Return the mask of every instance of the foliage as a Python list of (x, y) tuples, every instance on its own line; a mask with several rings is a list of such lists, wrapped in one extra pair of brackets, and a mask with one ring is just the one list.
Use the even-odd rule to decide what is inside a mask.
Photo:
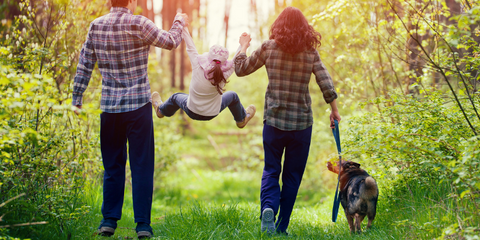
[[(474, 136), (465, 122), (461, 110), (450, 97), (437, 90), (426, 89), (422, 91), (421, 99), (408, 95), (391, 94), (389, 99), (381, 98), (368, 102), (374, 104), (382, 105), (381, 111), (354, 118), (348, 131), (348, 138), (344, 142), (350, 159), (371, 164), (376, 168), (374, 175), (378, 180), (391, 182), (386, 190), (389, 200), (410, 194), (412, 190), (422, 189), (427, 195), (429, 191), (443, 184), (451, 186), (451, 192), (435, 200), (443, 203), (443, 198), (455, 199), (454, 204), (463, 207), (455, 208), (449, 211), (457, 211), (465, 223), (464, 227), (477, 225), (479, 221), (478, 209), (480, 189), (480, 173), (479, 169), (480, 145), (478, 137)], [(472, 109), (468, 109), (469, 116), (474, 115)], [(480, 122), (476, 121), (474, 125), (478, 126)], [(414, 183), (415, 187), (410, 186)]]
[[(78, 10), (82, 7), (77, 4), (69, 4), (69, 1), (22, 1), (13, 3), (22, 13), (2, 29), (2, 46), (0, 50), (0, 135), (0, 203), (20, 194), (26, 195), (9, 203), (5, 207), (0, 209), (2, 217), (1, 225), (10, 225), (33, 222), (46, 221), (49, 236), (66, 238), (70, 236), (76, 220), (89, 211), (82, 198), (84, 190), (86, 174), (98, 173), (99, 161), (97, 147), (99, 142), (97, 136), (91, 133), (99, 124), (95, 121), (89, 121), (88, 116), (84, 114), (81, 119), (76, 118), (71, 110), (70, 88), (69, 84), (64, 85), (65, 79), (69, 79), (75, 71), (75, 58), (79, 51), (78, 45), (87, 32), (81, 28), (71, 28), (73, 24), (80, 26), (87, 24), (88, 19), (83, 18)], [(30, 226), (9, 228), (8, 234), (24, 237), (33, 236), (40, 237), (45, 226), (38, 227)]]

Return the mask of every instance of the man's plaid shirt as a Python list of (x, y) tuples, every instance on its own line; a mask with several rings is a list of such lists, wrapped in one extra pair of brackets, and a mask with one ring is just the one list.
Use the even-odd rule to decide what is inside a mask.
[(150, 45), (170, 50), (176, 48), (182, 41), (182, 29), (185, 24), (183, 18), (177, 16), (172, 27), (168, 32), (160, 29), (149, 19), (140, 15), (133, 15), (129, 9), (120, 7), (112, 7), (109, 14), (96, 19), (91, 23), (87, 38), (81, 51), (74, 82), (73, 95), (73, 105), (82, 105), (83, 94), (89, 82), (96, 62), (102, 76), (102, 87), (101, 110), (110, 113), (117, 113), (133, 111), (143, 106), (150, 101), (151, 95), (147, 73), (148, 57)]
[(269, 40), (264, 42), (260, 48), (253, 52), (251, 56), (247, 57), (244, 53), (239, 54), (235, 60), (235, 71), (238, 76), (243, 76), (251, 74), (264, 65), (266, 67), (269, 83), (265, 94), (264, 119), (264, 123), (285, 131), (303, 130), (314, 124), (311, 106), (311, 99), (308, 88), (312, 72), (315, 75), (317, 83), (321, 89), (324, 99), (328, 104), (338, 97), (337, 96), (331, 77), (321, 60), (318, 51), (313, 49), (292, 55), (284, 52), (277, 45), (274, 40)]

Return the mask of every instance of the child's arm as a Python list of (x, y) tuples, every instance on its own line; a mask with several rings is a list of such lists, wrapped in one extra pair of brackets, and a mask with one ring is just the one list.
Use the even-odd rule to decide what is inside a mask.
[(197, 59), (198, 53), (192, 38), (189, 33), (187, 27), (184, 27), (182, 33), (182, 37), (184, 41), (185, 41), (187, 54), (188, 54), (191, 62), (192, 68), (193, 69), (199, 66)]

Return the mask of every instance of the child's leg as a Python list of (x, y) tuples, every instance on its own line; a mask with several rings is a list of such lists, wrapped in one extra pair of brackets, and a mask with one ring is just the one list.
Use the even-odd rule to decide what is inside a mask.
[(159, 109), (162, 114), (168, 117), (169, 117), (175, 114), (175, 112), (181, 108), (185, 111), (187, 108), (187, 104), (188, 94), (182, 93), (174, 93), (169, 99), (159, 106)]
[(238, 96), (234, 91), (228, 91), (222, 94), (222, 102), (220, 112), (222, 111), (227, 107), (228, 107), (232, 114), (236, 122), (242, 122), (245, 118), (247, 113), (242, 105)]

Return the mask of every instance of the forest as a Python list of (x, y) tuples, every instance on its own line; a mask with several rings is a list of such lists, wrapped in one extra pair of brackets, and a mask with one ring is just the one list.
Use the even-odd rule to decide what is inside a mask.
[[(269, 39), (270, 26), (284, 8), (290, 6), (300, 9), (314, 29), (322, 35), (321, 45), (317, 49), (333, 81), (338, 97), (336, 101), (342, 118), (340, 125), (342, 158), (357, 162), (377, 181), (379, 192), (377, 215), (371, 229), (365, 229), (366, 221), (362, 223), (363, 233), (351, 234), (341, 206), (336, 224), (331, 219), (337, 176), (327, 170), (327, 162), (337, 162), (339, 157), (329, 120), (330, 110), (313, 75), (309, 84), (314, 120), (309, 158), (288, 228), (289, 235), (269, 235), (259, 230), (260, 185), (264, 163), (264, 152), (262, 136), (265, 94), (269, 81), (264, 67), (246, 77), (231, 76), (225, 89), (237, 92), (245, 106), (255, 104), (258, 112), (245, 128), (238, 130), (229, 111), (224, 111), (211, 121), (195, 121), (179, 110), (173, 117), (159, 119), (154, 115), (155, 158), (152, 227), (157, 239), (480, 239), (480, 70), (480, 0), (139, 0), (134, 14), (146, 16), (162, 29), (169, 31), (178, 10), (188, 14), (190, 21), (189, 30), (200, 53), (207, 52), (212, 44), (224, 45), (233, 57), (241, 32), (248, 32), (253, 37), (247, 56)], [(100, 100), (102, 89), (102, 76), (96, 66), (83, 99), (83, 106), (77, 115), (72, 104), (72, 94), (79, 56), (91, 22), (110, 11), (111, 3), (107, 0), (0, 0), (0, 221), (0, 239), (110, 239), (96, 235), (101, 219), (103, 168), (100, 147)], [(184, 42), (173, 51), (150, 47), (148, 63), (148, 77), (151, 89), (166, 98), (176, 92), (188, 93), (192, 70)], [(133, 208), (131, 173), (128, 166), (122, 218), (112, 239), (136, 239)]]

